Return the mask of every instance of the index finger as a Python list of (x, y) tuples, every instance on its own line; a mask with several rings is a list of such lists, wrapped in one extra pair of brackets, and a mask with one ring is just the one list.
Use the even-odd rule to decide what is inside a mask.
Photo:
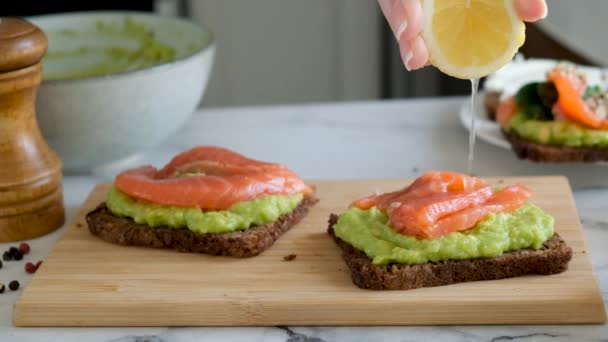
[(379, 5), (393, 32), (397, 40), (410, 40), (416, 37), (422, 31), (423, 21), (422, 9), (419, 0), (378, 0)]

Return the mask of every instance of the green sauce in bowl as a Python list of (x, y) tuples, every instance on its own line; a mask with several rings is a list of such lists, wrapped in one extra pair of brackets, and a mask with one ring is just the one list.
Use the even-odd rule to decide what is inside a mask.
[[(189, 42), (185, 48), (178, 49), (159, 38), (153, 29), (131, 17), (127, 16), (121, 21), (105, 21), (97, 20), (92, 26), (73, 29), (47, 30), (46, 33), (49, 39), (49, 50), (43, 59), (44, 73), (44, 80), (72, 79), (102, 76), (138, 70), (161, 64), (167, 63), (194, 53), (203, 47), (201, 43), (195, 41)], [(185, 38), (176, 34), (175, 39)]]

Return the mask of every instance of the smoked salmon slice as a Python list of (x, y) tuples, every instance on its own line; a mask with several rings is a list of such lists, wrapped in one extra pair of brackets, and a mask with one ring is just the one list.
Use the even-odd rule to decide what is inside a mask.
[(586, 81), (580, 77), (563, 67), (558, 66), (549, 72), (547, 79), (555, 84), (558, 94), (557, 107), (559, 112), (569, 119), (591, 128), (600, 129), (608, 129), (608, 120), (597, 115), (587, 104), (583, 97), (586, 87)]
[(473, 206), (478, 206), (486, 202), (493, 194), (492, 188), (489, 185), (480, 189), (471, 191), (465, 191), (445, 192), (419, 198), (404, 201), (401, 205), (393, 210), (391, 214), (391, 221), (398, 223), (402, 222), (415, 223), (422, 226), (429, 226), (436, 222), (440, 219), (450, 214)]
[(251, 159), (228, 149), (214, 146), (199, 146), (179, 154), (172, 159), (164, 168), (159, 171), (158, 176), (162, 178), (173, 177), (182, 174), (192, 172), (204, 172), (207, 174), (232, 172), (230, 173), (244, 173), (252, 171), (285, 169), (284, 165), (265, 162)]
[(405, 235), (432, 239), (447, 235), (452, 232), (465, 230), (473, 227), (490, 213), (501, 212), (510, 212), (520, 207), (527, 202), (531, 195), (531, 191), (521, 184), (513, 185), (496, 192), (482, 179), (452, 172), (431, 171), (426, 173), (417, 179), (409, 186), (402, 190), (390, 193), (372, 196), (356, 201), (352, 205), (365, 210), (375, 206), (389, 215), (389, 222), (392, 228)]
[(393, 214), (390, 221), (392, 226), (403, 234), (432, 239), (440, 237), (456, 231), (461, 231), (469, 229), (473, 227), (480, 221), (487, 217), (491, 213), (501, 213), (510, 212), (520, 207), (526, 203), (532, 194), (529, 189), (522, 185), (511, 185), (495, 193), (485, 202), (479, 205), (470, 206), (461, 210), (445, 211), (442, 217), (429, 224), (424, 221), (407, 221), (401, 220)]
[(472, 177), (454, 172), (444, 171), (429, 171), (418, 178), (409, 186), (405, 189), (385, 194), (375, 195), (358, 200), (352, 203), (352, 205), (365, 210), (375, 206), (382, 210), (388, 210), (402, 204), (406, 200), (414, 198), (420, 198), (438, 193), (443, 193), (447, 191), (467, 191), (476, 190), (481, 188), (487, 186), (486, 182), (480, 178)]
[(307, 196), (314, 191), (293, 172), (283, 165), (250, 159), (228, 149), (212, 146), (200, 146), (181, 153), (172, 159), (166, 166), (159, 170), (151, 166), (144, 166), (122, 172), (115, 178), (115, 186), (127, 194), (138, 199), (158, 204), (170, 206), (195, 207), (207, 210), (224, 210), (239, 202), (251, 200), (267, 195), (285, 195), (301, 193)]
[(500, 103), (496, 111), (496, 121), (500, 127), (506, 130), (509, 128), (509, 123), (514, 116), (520, 111), (515, 101), (515, 97), (511, 96)]

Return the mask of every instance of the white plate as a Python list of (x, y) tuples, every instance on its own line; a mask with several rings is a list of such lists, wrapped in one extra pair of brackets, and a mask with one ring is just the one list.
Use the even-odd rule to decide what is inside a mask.
[[(483, 101), (485, 96), (485, 92), (479, 92), (475, 110), (475, 133), (476, 137), (493, 145), (507, 149), (512, 149), (510, 144), (503, 135), (498, 124), (494, 121), (489, 119), (486, 111), (483, 105)], [(469, 131), (471, 130), (472, 119), (470, 111), (470, 101), (468, 100), (461, 105), (459, 115), (461, 124)]]

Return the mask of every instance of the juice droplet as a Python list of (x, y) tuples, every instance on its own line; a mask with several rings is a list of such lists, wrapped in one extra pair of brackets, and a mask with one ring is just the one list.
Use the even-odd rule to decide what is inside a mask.
[(469, 132), (469, 147), (467, 169), (467, 174), (472, 176), (473, 174), (474, 148), (475, 142), (476, 104), (478, 87), (479, 79), (471, 79), (471, 97), (470, 104), (471, 126)]

